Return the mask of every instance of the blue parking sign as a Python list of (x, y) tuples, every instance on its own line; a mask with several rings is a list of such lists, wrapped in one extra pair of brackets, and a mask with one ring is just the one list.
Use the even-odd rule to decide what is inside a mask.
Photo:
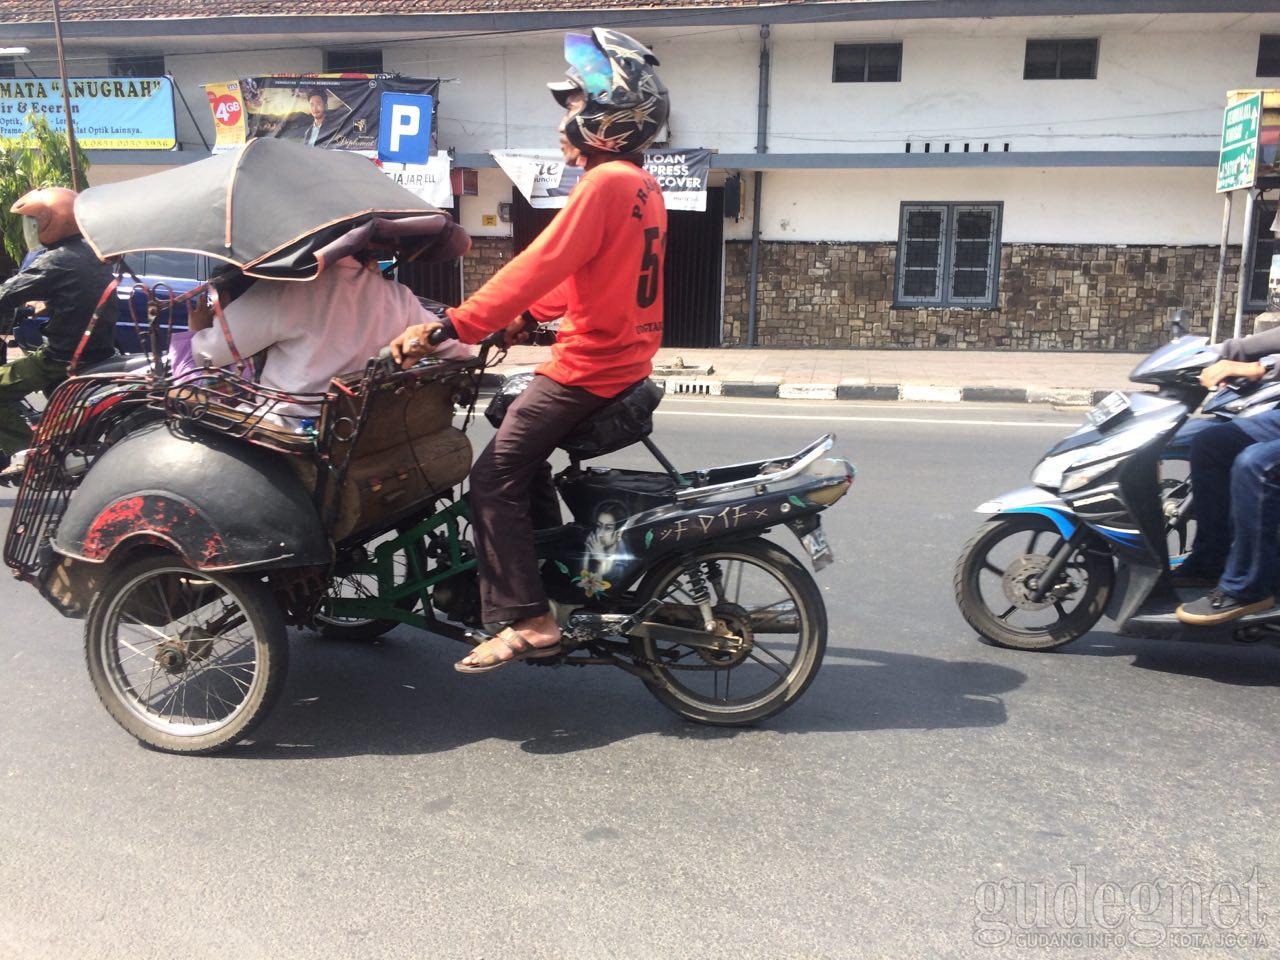
[(433, 103), (433, 99), (430, 95), (384, 92), (381, 96), (381, 110), (379, 122), (378, 156), (379, 160), (415, 164), (424, 164), (429, 159)]

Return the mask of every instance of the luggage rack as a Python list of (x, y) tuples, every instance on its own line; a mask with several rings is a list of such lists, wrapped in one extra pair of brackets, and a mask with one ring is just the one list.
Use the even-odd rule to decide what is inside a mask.
[(196, 425), (289, 455), (312, 455), (318, 451), (319, 427), (331, 398), (325, 394), (291, 394), (267, 388), (226, 369), (193, 371), (161, 385), (154, 405), (163, 411), (167, 422), (179, 425)]
[(45, 409), (33, 439), (14, 506), (4, 549), (4, 561), (19, 578), (36, 583), (47, 565), (53, 535), (77, 486), (102, 449), (102, 417), (132, 407), (139, 408), (146, 402), (148, 389), (153, 381), (145, 375), (91, 374), (68, 379), (56, 388)]

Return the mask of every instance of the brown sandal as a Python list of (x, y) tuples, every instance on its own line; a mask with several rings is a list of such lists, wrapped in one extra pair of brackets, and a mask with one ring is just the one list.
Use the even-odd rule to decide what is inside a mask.
[(563, 651), (559, 641), (551, 645), (539, 647), (531, 644), (511, 628), (507, 628), (494, 636), (488, 637), (473, 649), (472, 654), (488, 643), (499, 642), (512, 656), (502, 657), (492, 653), (484, 653), (482, 662), (478, 664), (468, 664), (464, 662), (466, 658), (454, 663), (455, 671), (466, 674), (478, 674), (492, 671), (518, 661), (541, 659), (558, 655)]

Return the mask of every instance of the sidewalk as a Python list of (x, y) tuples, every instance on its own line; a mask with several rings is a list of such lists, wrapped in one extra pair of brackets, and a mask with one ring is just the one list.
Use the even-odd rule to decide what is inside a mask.
[[(812, 400), (897, 400), (935, 402), (981, 401), (1011, 403), (1091, 404), (1110, 391), (1135, 388), (1127, 376), (1145, 353), (913, 350), (772, 349), (768, 348), (687, 349), (663, 348), (655, 359), (654, 379), (666, 382), (668, 393)], [(533, 367), (549, 356), (549, 347), (514, 347), (496, 372), (506, 374)]]

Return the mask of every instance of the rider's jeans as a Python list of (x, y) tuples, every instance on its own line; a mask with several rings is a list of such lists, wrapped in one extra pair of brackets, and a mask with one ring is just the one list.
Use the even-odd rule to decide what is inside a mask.
[(1280, 569), (1280, 541), (1276, 538), (1280, 523), (1280, 440), (1258, 441), (1235, 424), (1227, 423), (1208, 428), (1193, 438), (1191, 450), (1191, 476), (1197, 526), (1195, 545), (1187, 562), (1194, 570), (1209, 572), (1224, 569), (1218, 586), (1233, 597), (1250, 602), (1274, 594), (1276, 577)]
[(483, 622), (497, 623), (535, 617), (549, 610), (535, 549), (534, 529), (559, 525), (559, 506), (546, 461), (561, 440), (587, 417), (611, 401), (583, 389), (564, 386), (541, 374), (509, 407), (495, 437), (477, 459), (470, 474), (470, 499), (473, 535), (477, 551)]
[(0, 367), (0, 450), (10, 455), (31, 445), (32, 432), (22, 416), (18, 404), (28, 394), (44, 390), (57, 384), (66, 377), (67, 363), (44, 357), (43, 351), (35, 351)]

